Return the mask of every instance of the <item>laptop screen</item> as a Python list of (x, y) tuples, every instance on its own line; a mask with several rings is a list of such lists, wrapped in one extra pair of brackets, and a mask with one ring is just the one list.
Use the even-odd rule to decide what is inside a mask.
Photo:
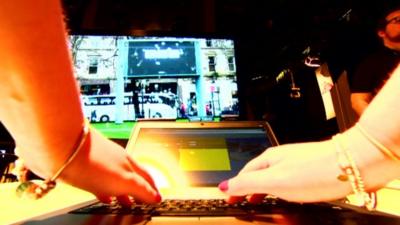
[(132, 151), (132, 156), (146, 167), (154, 177), (158, 186), (215, 186), (220, 182), (236, 175), (244, 166), (248, 162), (263, 152), (267, 148), (275, 145), (274, 141), (269, 138), (264, 127), (214, 127), (206, 128), (203, 123), (202, 128), (190, 127), (184, 127), (142, 128), (138, 131), (133, 144), (128, 146)]

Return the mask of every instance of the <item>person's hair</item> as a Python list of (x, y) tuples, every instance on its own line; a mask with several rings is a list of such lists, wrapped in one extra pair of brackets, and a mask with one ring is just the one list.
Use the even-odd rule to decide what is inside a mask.
[(400, 3), (396, 3), (395, 5), (392, 5), (384, 7), (383, 8), (379, 14), (376, 25), (376, 31), (383, 30), (386, 28), (387, 22), (386, 17), (391, 13), (395, 11), (400, 10)]

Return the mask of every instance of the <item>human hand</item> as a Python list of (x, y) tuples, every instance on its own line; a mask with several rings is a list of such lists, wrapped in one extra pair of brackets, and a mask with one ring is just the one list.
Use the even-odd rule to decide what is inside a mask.
[(337, 157), (334, 144), (329, 141), (324, 142), (318, 142), (299, 144), (289, 144), (268, 149), (259, 156), (248, 163), (240, 172), (237, 176), (221, 183), (219, 187), (222, 191), (229, 195), (228, 202), (233, 203), (242, 200), (247, 196), (249, 201), (255, 203), (263, 199), (265, 194), (270, 194), (289, 201), (304, 202), (312, 202), (332, 200), (344, 197), (352, 191), (349, 182), (342, 182), (337, 179), (337, 175), (343, 173), (337, 163)]
[(137, 201), (141, 201), (150, 203), (161, 202), (161, 197), (151, 176), (126, 153), (123, 148), (99, 134), (96, 130), (92, 129), (90, 143), (91, 147), (86, 151), (80, 152), (73, 162), (64, 170), (60, 177), (65, 182), (93, 193), (101, 201), (106, 202), (110, 202), (112, 197), (116, 197), (119, 202), (124, 205), (131, 205), (133, 197)]

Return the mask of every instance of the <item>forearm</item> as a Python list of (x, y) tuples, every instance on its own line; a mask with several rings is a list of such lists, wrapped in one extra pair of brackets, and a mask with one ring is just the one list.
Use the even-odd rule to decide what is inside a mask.
[(374, 99), (365, 111), (359, 121), (359, 122), (371, 136), (396, 153), (396, 155), (400, 156), (400, 117), (399, 113), (400, 97), (400, 67), (398, 67), (389, 80)]
[(36, 1), (1, 1), (0, 6), (0, 50), (0, 72), (1, 76), (0, 105), (0, 117), (13, 136), (20, 149), (20, 153), (30, 168), (41, 175), (47, 177), (52, 175), (66, 159), (71, 152), (74, 144), (79, 137), (82, 128), (83, 118), (80, 107), (78, 92), (70, 91), (77, 89), (73, 76), (67, 48), (62, 15), (59, 1), (40, 0)]
[(400, 88), (400, 68), (398, 68), (386, 84), (365, 110), (360, 118), (358, 128), (354, 127), (349, 130), (345, 133), (347, 140), (348, 147), (353, 155), (365, 181), (367, 188), (372, 189), (381, 187), (389, 181), (400, 177), (400, 162), (390, 157), (375, 145), (370, 138), (366, 136), (364, 132), (375, 140), (382, 144), (396, 155), (400, 157), (400, 118), (398, 108), (400, 104)]

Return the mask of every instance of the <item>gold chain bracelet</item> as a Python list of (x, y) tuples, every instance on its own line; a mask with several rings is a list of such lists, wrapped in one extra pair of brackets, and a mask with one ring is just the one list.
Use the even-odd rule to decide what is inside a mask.
[(400, 156), (397, 155), (392, 151), (388, 148), (382, 144), (371, 135), (362, 127), (360, 123), (356, 122), (355, 126), (360, 133), (370, 142), (379, 150), (386, 156), (395, 161), (396, 161), (400, 162)]
[[(26, 197), (32, 199), (37, 199), (42, 197), (50, 191), (56, 186), (56, 180), (68, 165), (73, 161), (80, 151), (90, 133), (90, 129), (89, 122), (85, 120), (82, 131), (78, 140), (75, 145), (71, 154), (66, 161), (56, 173), (50, 178), (43, 181), (21, 180), (21, 184), (17, 187), (16, 192), (18, 197)], [(24, 176), (19, 176), (22, 177)]]

